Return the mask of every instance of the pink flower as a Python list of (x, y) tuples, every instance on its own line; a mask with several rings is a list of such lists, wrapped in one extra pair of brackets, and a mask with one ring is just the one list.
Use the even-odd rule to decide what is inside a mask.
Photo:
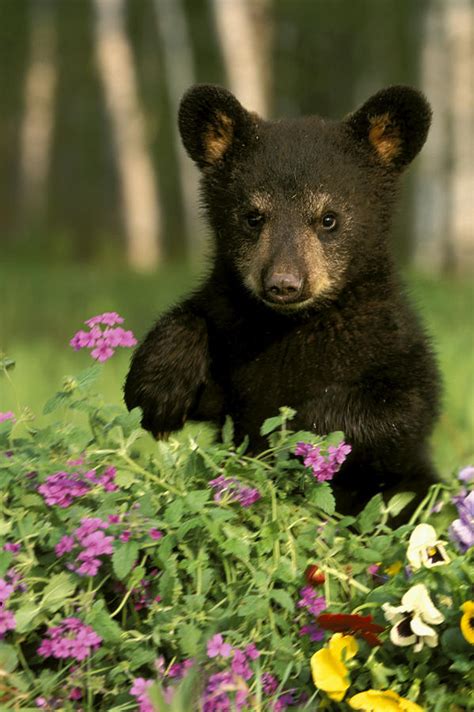
[(208, 641), (207, 646), (207, 653), (209, 658), (213, 658), (219, 656), (227, 658), (232, 654), (233, 649), (231, 645), (227, 643), (225, 643), (221, 634), (216, 634)]
[(153, 680), (147, 680), (143, 678), (136, 678), (129, 693), (136, 698), (139, 705), (139, 712), (154, 712), (154, 708), (150, 700), (149, 700), (147, 692), (153, 683)]
[[(107, 312), (91, 318), (85, 322), (90, 329), (90, 331), (79, 330), (70, 341), (70, 345), (76, 350), (87, 348), (91, 349), (91, 356), (100, 362), (104, 362), (113, 356), (117, 347), (122, 347), (129, 348), (134, 346), (138, 343), (131, 330), (125, 330), (121, 327), (111, 328), (118, 324), (123, 323), (124, 319), (115, 312)], [(102, 330), (101, 325), (107, 327)]]
[(85, 624), (79, 619), (74, 617), (66, 618), (57, 626), (48, 628), (46, 635), (37, 650), (38, 654), (43, 657), (53, 657), (59, 659), (71, 658), (79, 661), (83, 660), (98, 648), (102, 642), (102, 638), (94, 631), (92, 627)]
[(317, 481), (322, 482), (331, 480), (338, 471), (348, 455), (351, 451), (351, 446), (342, 441), (337, 447), (329, 446), (326, 459), (322, 454), (319, 446), (315, 446), (300, 441), (295, 448), (295, 454), (303, 458), (304, 465), (312, 470), (314, 476)]
[(12, 420), (13, 422), (17, 422), (13, 412), (12, 411), (8, 411), (6, 412), (0, 412), (0, 423), (4, 422), (8, 420)]
[(148, 533), (151, 538), (155, 540), (158, 540), (162, 538), (163, 537), (163, 533), (162, 532), (155, 528), (151, 528)]
[(8, 630), (14, 630), (16, 626), (15, 618), (12, 612), (5, 609), (1, 605), (0, 610), (0, 637), (2, 639)]

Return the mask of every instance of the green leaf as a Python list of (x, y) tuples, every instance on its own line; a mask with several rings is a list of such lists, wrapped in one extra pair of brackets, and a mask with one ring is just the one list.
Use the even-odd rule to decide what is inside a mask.
[(99, 600), (94, 603), (91, 610), (86, 617), (86, 622), (93, 627), (96, 633), (102, 637), (105, 642), (117, 642), (121, 639), (122, 630), (116, 621), (112, 619), (106, 609), (103, 601)]
[(227, 415), (225, 421), (224, 425), (222, 429), (222, 441), (224, 445), (228, 446), (233, 444), (234, 438), (234, 426), (231, 417)]
[(124, 580), (131, 570), (136, 562), (139, 550), (139, 546), (137, 542), (129, 541), (124, 543), (120, 542), (116, 543), (112, 557), (112, 564), (114, 572), (120, 580)]
[(263, 436), (267, 435), (281, 427), (284, 421), (281, 415), (278, 415), (265, 420), (260, 429), (260, 434)]
[(197, 654), (198, 650), (198, 646), (201, 636), (201, 631), (192, 624), (188, 623), (178, 626), (178, 637), (180, 641), (180, 645), (183, 652), (188, 656), (193, 656)]
[(281, 607), (290, 612), (293, 612), (295, 605), (293, 598), (283, 589), (273, 589), (270, 594), (271, 598), (277, 602)]
[(95, 382), (101, 374), (103, 370), (102, 364), (97, 363), (79, 373), (75, 378), (77, 385), (81, 388), (85, 388)]
[(269, 601), (261, 596), (260, 596), (247, 596), (240, 604), (238, 608), (238, 616), (246, 618), (250, 620), (265, 619), (268, 615)]
[(5, 673), (10, 673), (14, 671), (18, 664), (18, 658), (15, 649), (10, 645), (4, 643), (0, 643), (0, 670), (2, 671), (2, 675)]
[(61, 573), (52, 577), (52, 579), (43, 591), (43, 596), (40, 604), (41, 608), (53, 611), (59, 609), (74, 592), (76, 588), (76, 583), (69, 574)]
[(357, 518), (357, 523), (361, 533), (366, 533), (374, 529), (375, 525), (380, 519), (384, 505), (382, 494), (378, 493), (367, 504)]
[(185, 501), (187, 508), (194, 512), (198, 512), (202, 510), (206, 502), (209, 501), (210, 495), (211, 494), (209, 489), (204, 490), (193, 490), (187, 493), (185, 497)]
[(64, 405), (71, 400), (71, 393), (59, 392), (55, 395), (47, 400), (43, 408), (43, 415), (47, 415), (52, 413), (58, 408)]
[(181, 520), (183, 513), (183, 503), (182, 499), (176, 499), (168, 506), (164, 514), (164, 519), (169, 525), (174, 526), (178, 525)]
[(35, 618), (40, 611), (40, 606), (30, 603), (29, 603), (22, 606), (15, 612), (16, 630), (19, 633), (23, 633), (30, 630), (30, 625), (31, 621)]
[(380, 563), (381, 558), (382, 556), (381, 552), (374, 549), (357, 546), (356, 553), (357, 557), (362, 561), (366, 563)]
[(330, 486), (328, 483), (320, 483), (314, 485), (309, 495), (309, 502), (324, 512), (325, 514), (332, 515), (335, 510), (335, 499)]
[(115, 482), (119, 487), (123, 489), (127, 489), (136, 482), (136, 477), (132, 472), (123, 470), (119, 470), (115, 477)]
[(13, 556), (12, 552), (6, 551), (0, 551), (0, 577), (3, 577), (10, 565)]
[(226, 553), (231, 554), (247, 562), (249, 558), (249, 544), (245, 541), (238, 539), (227, 540), (224, 544), (223, 549)]
[(160, 578), (159, 585), (159, 593), (162, 599), (164, 605), (169, 605), (172, 601), (175, 581), (176, 579), (175, 571), (171, 568), (167, 568), (163, 573)]
[(396, 516), (412, 501), (416, 494), (412, 492), (401, 492), (394, 495), (389, 501), (387, 505), (387, 509), (392, 517)]

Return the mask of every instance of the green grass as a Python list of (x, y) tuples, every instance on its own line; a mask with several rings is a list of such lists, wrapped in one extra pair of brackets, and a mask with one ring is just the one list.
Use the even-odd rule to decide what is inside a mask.
[[(0, 349), (16, 360), (16, 368), (12, 374), (15, 385), (15, 392), (5, 379), (0, 379), (0, 410), (16, 409), (28, 405), (41, 420), (42, 405), (60, 385), (64, 375), (73, 374), (89, 365), (90, 357), (84, 352), (74, 353), (67, 343), (86, 318), (103, 311), (116, 310), (125, 317), (128, 328), (132, 328), (138, 338), (142, 337), (158, 314), (183, 295), (196, 281), (196, 275), (186, 268), (171, 266), (152, 276), (138, 276), (123, 270), (108, 270), (82, 266), (39, 265), (4, 262), (0, 267)], [(443, 413), (433, 439), (434, 459), (445, 477), (460, 466), (474, 460), (474, 378), (472, 314), (474, 302), (474, 289), (469, 280), (460, 281), (444, 278), (433, 278), (410, 275), (408, 281), (413, 301), (421, 312), (438, 354), (445, 385)], [(121, 402), (121, 389), (128, 365), (130, 353), (123, 350), (107, 363), (101, 387), (105, 397), (111, 402)]]

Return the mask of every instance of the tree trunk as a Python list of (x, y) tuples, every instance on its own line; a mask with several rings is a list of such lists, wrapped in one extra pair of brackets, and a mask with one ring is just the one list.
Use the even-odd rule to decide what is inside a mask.
[(188, 252), (193, 261), (202, 253), (202, 247), (204, 228), (199, 215), (198, 173), (185, 151), (180, 139), (177, 122), (177, 116), (180, 100), (185, 91), (196, 81), (189, 28), (182, 0), (154, 0), (155, 14), (163, 52), (166, 85), (173, 117), (173, 135), (178, 163), (180, 187), (182, 196)]
[(124, 217), (126, 231), (128, 260), (131, 266), (140, 271), (151, 271), (161, 260), (160, 230), (161, 218), (158, 190), (147, 144), (144, 116), (140, 104), (131, 48), (125, 29), (124, 19), (125, 5), (124, 0), (95, 0), (96, 18), (96, 47), (99, 73), (104, 86), (107, 106), (110, 117), (122, 189)]
[(213, 7), (218, 36), (220, 42), (230, 89), (246, 108), (266, 117), (269, 110), (269, 65), (271, 37), (270, 6), (269, 0), (213, 0)]
[(422, 269), (432, 271), (465, 271), (474, 266), (473, 222), (472, 199), (474, 192), (473, 136), (474, 110), (472, 69), (474, 61), (474, 6), (471, 0), (457, 0), (449, 4), (441, 0), (431, 0), (426, 15), (421, 77), (422, 86), (433, 108), (433, 123), (428, 139), (419, 159), (417, 169), (415, 234), (416, 238), (415, 262)]
[(55, 116), (55, 93), (57, 77), (55, 58), (56, 40), (52, 5), (50, 0), (39, 0), (30, 7), (30, 42), (29, 63), (26, 74), (24, 89), (24, 110), (20, 136), (20, 176), (22, 211), (24, 219), (35, 224), (44, 217), (49, 172), (51, 160), (51, 150)]

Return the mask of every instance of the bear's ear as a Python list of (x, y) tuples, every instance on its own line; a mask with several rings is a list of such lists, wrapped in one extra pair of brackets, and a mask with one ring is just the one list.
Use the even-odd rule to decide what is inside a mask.
[(345, 121), (358, 141), (366, 143), (384, 166), (399, 172), (413, 160), (424, 144), (431, 121), (431, 107), (421, 92), (406, 86), (393, 86), (379, 92), (373, 96), (359, 109), (347, 117)]
[(246, 144), (250, 138), (255, 121), (257, 117), (247, 112), (233, 95), (223, 88), (213, 85), (203, 85), (192, 86), (185, 94), (181, 102), (178, 117), (179, 129), (183, 143), (189, 155), (196, 163), (201, 170), (216, 165), (237, 146)]

